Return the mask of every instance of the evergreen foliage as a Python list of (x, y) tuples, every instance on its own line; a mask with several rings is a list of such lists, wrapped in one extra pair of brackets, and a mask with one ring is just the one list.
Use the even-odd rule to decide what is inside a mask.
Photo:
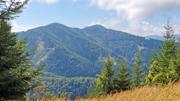
[(119, 67), (118, 71), (118, 75), (116, 79), (114, 80), (114, 84), (115, 88), (114, 86), (115, 91), (121, 91), (129, 89), (130, 85), (129, 73), (128, 68), (127, 61), (123, 59), (120, 64)]
[(177, 44), (175, 40), (173, 28), (168, 24), (164, 27), (165, 29), (164, 37), (165, 39), (161, 48), (160, 54), (156, 53), (151, 61), (149, 75), (148, 73), (147, 82), (150, 84), (166, 84), (177, 79), (179, 74), (178, 73), (179, 70), (178, 69), (176, 64), (180, 64), (176, 61), (177, 59)]
[(58, 96), (63, 94), (67, 96), (73, 100), (77, 97), (83, 97), (87, 95), (87, 93), (92, 92), (90, 88), (94, 87), (95, 83), (95, 78), (89, 77), (65, 77), (49, 75), (45, 75), (40, 79), (40, 83), (41, 82), (45, 83), (42, 86), (38, 87), (37, 87), (31, 92), (30, 93), (31, 98), (38, 98), (42, 97), (46, 95), (46, 93), (49, 93), (55, 96)]
[(140, 78), (141, 82), (140, 80), (140, 86), (145, 86), (146, 84), (147, 75), (146, 68), (143, 68), (143, 66), (140, 70)]
[(96, 83), (96, 87), (99, 89), (101, 89), (102, 93), (108, 94), (109, 93), (112, 91), (113, 87), (114, 72), (114, 60), (110, 57), (109, 56), (106, 60), (105, 64), (101, 73), (97, 78)]
[(16, 17), (18, 13), (21, 13), (22, 12), (22, 8), (25, 7), (23, 6), (27, 4), (29, 0), (23, 0), (25, 1), (19, 0), (0, 0), (0, 20), (9, 20)]
[[(0, 3), (1, 10), (0, 11), (0, 100), (14, 100), (24, 98), (29, 90), (35, 86), (35, 81), (38, 77), (41, 72), (41, 70), (40, 69), (36, 70), (33, 69), (31, 64), (30, 63), (30, 59), (28, 58), (29, 54), (25, 52), (26, 45), (25, 42), (17, 40), (16, 38), (16, 34), (11, 32), (11, 27), (9, 23), (8, 24), (9, 21), (15, 14), (20, 12), (22, 7), (28, 1), (22, 2), (17, 2), (17, 0), (1, 0)], [(7, 6), (7, 2), (8, 4), (10, 6)]]
[(141, 65), (142, 59), (139, 51), (136, 55), (133, 66), (133, 72), (131, 82), (131, 88), (133, 88), (139, 86), (141, 82), (141, 75), (140, 68), (142, 68)]
[(177, 47), (177, 54), (176, 58), (177, 56), (176, 67), (176, 71), (179, 79), (180, 77), (180, 39), (179, 39)]

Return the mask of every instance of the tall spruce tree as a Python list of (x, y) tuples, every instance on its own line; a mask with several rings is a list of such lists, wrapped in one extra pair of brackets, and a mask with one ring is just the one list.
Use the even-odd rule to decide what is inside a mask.
[(178, 78), (179, 80), (180, 76), (180, 38), (177, 44), (177, 51), (176, 58), (177, 56), (176, 63), (176, 70)]
[(164, 27), (165, 29), (164, 37), (165, 39), (162, 45), (160, 53), (156, 53), (156, 54), (155, 58), (154, 56), (151, 62), (150, 69), (148, 76), (147, 82), (151, 84), (166, 84), (173, 80), (177, 79), (178, 75), (176, 66), (177, 54), (177, 45), (175, 40), (173, 28), (168, 24)]
[(118, 70), (118, 75), (114, 82), (114, 84), (115, 88), (113, 88), (117, 91), (121, 91), (126, 90), (130, 88), (130, 81), (129, 76), (130, 78), (127, 64), (127, 61), (123, 59), (120, 64)]
[(112, 90), (113, 92), (113, 86), (114, 72), (114, 59), (112, 57), (108, 57), (108, 59), (107, 57), (102, 71), (100, 75), (97, 77), (96, 84), (97, 89), (102, 89), (99, 91), (102, 91), (102, 93), (107, 94), (111, 92)]
[(141, 80), (141, 72), (140, 71), (142, 67), (141, 66), (142, 59), (140, 53), (140, 51), (138, 51), (135, 58), (133, 66), (133, 71), (131, 81), (131, 88), (133, 88), (139, 86), (140, 86)]
[[(26, 46), (25, 42), (17, 40), (16, 38), (16, 34), (11, 32), (11, 27), (9, 23), (8, 23), (10, 19), (14, 17), (15, 14), (20, 12), (22, 10), (20, 10), (27, 1), (21, 3), (19, 0), (19, 2), (16, 0), (0, 0), (0, 8), (1, 6), (0, 13), (0, 100), (14, 100), (21, 99), (25, 97), (27, 92), (33, 87), (35, 86), (35, 83), (34, 82), (37, 78), (40, 73), (40, 71), (39, 70), (35, 70), (33, 69), (31, 64), (30, 63), (30, 58), (29, 60), (28, 55), (25, 51)], [(10, 6), (7, 6), (7, 2), (8, 4)]]
[(140, 70), (140, 86), (145, 86), (147, 84), (146, 81), (147, 77), (146, 68), (143, 68), (143, 66)]

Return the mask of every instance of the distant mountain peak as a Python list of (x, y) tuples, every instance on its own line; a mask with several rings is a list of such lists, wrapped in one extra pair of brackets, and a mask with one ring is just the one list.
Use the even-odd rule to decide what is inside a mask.
[(83, 28), (86, 29), (90, 29), (88, 28), (95, 29), (106, 29), (106, 27), (102, 25), (98, 24), (90, 26)]
[(96, 24), (89, 27), (94, 27), (105, 28), (104, 26), (99, 24)]
[(56, 23), (52, 23), (45, 26), (57, 26), (66, 27), (68, 27), (63, 24), (58, 23), (54, 22)]
[(52, 23), (45, 25), (39, 26), (35, 28), (27, 30), (28, 31), (22, 31), (25, 32), (39, 30), (41, 30), (45, 28), (45, 29), (50, 28), (57, 28), (55, 27), (62, 28), (71, 28), (67, 26), (59, 23), (54, 22), (56, 23)]

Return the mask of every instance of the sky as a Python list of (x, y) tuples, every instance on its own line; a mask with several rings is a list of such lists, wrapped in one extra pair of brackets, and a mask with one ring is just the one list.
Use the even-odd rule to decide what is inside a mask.
[(40, 26), (46, 25), (52, 23), (60, 23), (70, 27), (82, 28), (93, 25), (98, 24), (102, 25), (108, 28), (126, 32), (133, 34), (142, 36), (155, 35), (162, 35), (163, 27), (169, 20), (171, 25), (172, 25), (174, 29), (176, 34), (180, 33), (180, 0), (30, 0), (29, 4), (25, 8), (21, 14), (19, 14), (19, 17), (12, 21), (13, 29), (16, 32), (23, 31)]

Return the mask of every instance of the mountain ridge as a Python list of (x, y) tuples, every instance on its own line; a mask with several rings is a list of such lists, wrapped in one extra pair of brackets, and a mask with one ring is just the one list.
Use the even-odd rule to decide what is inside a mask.
[(28, 49), (36, 48), (36, 50), (32, 56), (33, 63), (37, 65), (42, 64), (46, 64), (46, 72), (54, 73), (55, 75), (59, 75), (71, 77), (76, 76), (94, 76), (99, 73), (102, 67), (102, 58), (109, 56), (113, 56), (117, 60), (123, 58), (127, 58), (129, 62), (132, 62), (137, 49), (139, 46), (143, 47), (142, 55), (145, 55), (143, 62), (147, 63), (150, 58), (152, 51), (158, 49), (162, 41), (151, 39), (147, 39), (143, 37), (136, 36), (128, 33), (114, 30), (103, 27), (105, 26), (97, 25), (89, 26), (81, 29), (79, 28), (73, 28), (57, 23), (53, 23), (45, 26), (42, 26), (23, 32), (16, 33), (20, 39), (26, 39), (28, 45)]

